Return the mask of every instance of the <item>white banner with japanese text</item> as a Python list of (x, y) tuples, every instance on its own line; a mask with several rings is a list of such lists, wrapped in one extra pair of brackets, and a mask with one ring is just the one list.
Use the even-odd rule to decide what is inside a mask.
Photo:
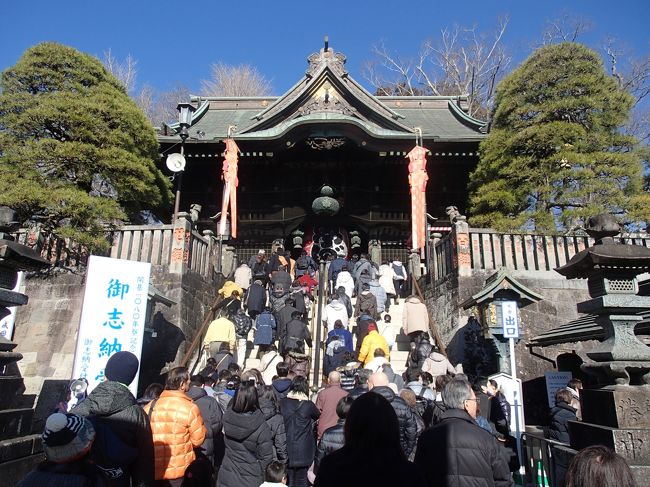
[[(129, 351), (136, 355), (140, 361), (141, 356), (147, 305), (147, 298), (151, 264), (96, 256), (90, 256), (88, 265), (83, 305), (74, 359), (73, 378), (85, 378), (88, 382), (90, 391), (104, 380), (104, 368), (109, 357), (120, 351)], [(132, 393), (137, 395), (138, 375), (129, 386)]]
[[(16, 313), (16, 307), (8, 307), (9, 314), (0, 320), (0, 336), (1, 336), (11, 341), (13, 339), (13, 335)], [(20, 271), (22, 272), (18, 272), (17, 281), (13, 291), (18, 292), (22, 283), (24, 272)]]

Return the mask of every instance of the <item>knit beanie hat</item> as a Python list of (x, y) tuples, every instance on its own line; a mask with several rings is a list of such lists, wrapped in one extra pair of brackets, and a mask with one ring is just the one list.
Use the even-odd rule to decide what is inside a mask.
[(368, 325), (368, 332), (372, 331), (376, 331), (378, 330), (377, 326), (375, 322), (369, 322)]
[(105, 368), (105, 377), (109, 380), (119, 382), (128, 386), (134, 379), (138, 371), (139, 365), (138, 359), (133, 353), (126, 351), (120, 351), (111, 356), (107, 362)]
[(95, 431), (92, 425), (89, 421), (82, 417), (72, 414), (54, 413), (47, 418), (45, 428), (42, 434), (43, 444), (44, 451), (48, 460), (55, 463), (67, 463), (80, 459), (89, 452), (95, 437)]

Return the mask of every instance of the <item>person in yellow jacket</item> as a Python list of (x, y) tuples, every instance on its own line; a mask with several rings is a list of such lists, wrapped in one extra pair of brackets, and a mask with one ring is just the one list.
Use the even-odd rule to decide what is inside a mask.
[(186, 469), (196, 458), (194, 450), (203, 444), (207, 432), (199, 409), (192, 399), (186, 394), (190, 386), (190, 377), (187, 367), (178, 367), (171, 370), (168, 375), (165, 389), (161, 394), (159, 398), (152, 401), (143, 408), (149, 417), (153, 437), (155, 465), (155, 480), (160, 481), (168, 481), (169, 485), (180, 486)]
[(376, 322), (370, 322), (368, 325), (368, 334), (364, 338), (359, 353), (358, 360), (364, 364), (364, 366), (374, 358), (374, 353), (377, 348), (381, 349), (385, 352), (386, 356), (389, 356), (390, 352), (386, 339), (378, 333)]
[(228, 343), (230, 351), (234, 353), (236, 350), (236, 335), (234, 323), (226, 317), (224, 316), (216, 319), (211, 322), (206, 333), (203, 343), (204, 348), (208, 349), (209, 357), (216, 357), (216, 356), (220, 350), (221, 343)]

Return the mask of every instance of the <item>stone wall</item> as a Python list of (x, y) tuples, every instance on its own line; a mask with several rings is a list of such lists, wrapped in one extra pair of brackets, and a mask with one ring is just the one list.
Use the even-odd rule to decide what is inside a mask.
[[(17, 363), (25, 384), (25, 393), (33, 403), (25, 407), (36, 407), (33, 431), (39, 432), (45, 419), (59, 401), (63, 399), (72, 374), (75, 347), (84, 293), (84, 273), (58, 273), (47, 276), (30, 276), (24, 280), (21, 291), (29, 296), (29, 303), (17, 310), (14, 339), (18, 345), (16, 351), (23, 354), (24, 359)], [(162, 295), (176, 302), (171, 308), (158, 303), (153, 309), (144, 339), (140, 389), (152, 381), (161, 380), (159, 372), (166, 364), (178, 362), (197, 331), (223, 280), (209, 282), (199, 274), (189, 271), (182, 275), (169, 273), (167, 266), (152, 266), (152, 283)]]
[[(520, 309), (521, 327), (521, 339), (516, 343), (515, 351), (518, 375), (524, 383), (527, 422), (529, 416), (535, 422), (543, 422), (546, 412), (545, 407), (538, 407), (540, 403), (546, 404), (544, 372), (555, 369), (553, 362), (561, 355), (570, 358), (581, 356), (584, 360), (584, 351), (592, 347), (594, 342), (580, 342), (532, 350), (536, 353), (548, 359), (533, 355), (526, 345), (529, 339), (548, 330), (565, 324), (579, 316), (576, 309), (576, 303), (588, 299), (586, 280), (568, 280), (553, 271), (519, 271), (511, 270), (510, 275), (523, 285), (544, 297), (542, 301)], [(472, 330), (468, 323), (468, 318), (475, 312), (471, 309), (465, 310), (459, 305), (481, 290), (485, 284), (485, 280), (496, 271), (473, 271), (470, 276), (463, 277), (451, 274), (444, 280), (426, 287), (426, 300), (445, 343), (450, 360), (455, 364), (470, 361), (472, 351), (467, 339)], [(486, 349), (486, 354), (491, 355), (496, 364), (497, 349), (489, 339), (482, 344)]]

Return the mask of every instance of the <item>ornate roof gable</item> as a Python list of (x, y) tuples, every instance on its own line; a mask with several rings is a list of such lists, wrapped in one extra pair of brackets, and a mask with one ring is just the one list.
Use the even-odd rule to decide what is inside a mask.
[(380, 129), (404, 133), (414, 133), (413, 128), (400, 122), (404, 117), (381, 102), (350, 77), (345, 68), (346, 57), (326, 47), (308, 57), (309, 65), (304, 77), (286, 93), (265, 109), (251, 118), (256, 121), (239, 134), (249, 134), (273, 128), (281, 124), (311, 117), (321, 119), (331, 114), (333, 118), (370, 125)]

